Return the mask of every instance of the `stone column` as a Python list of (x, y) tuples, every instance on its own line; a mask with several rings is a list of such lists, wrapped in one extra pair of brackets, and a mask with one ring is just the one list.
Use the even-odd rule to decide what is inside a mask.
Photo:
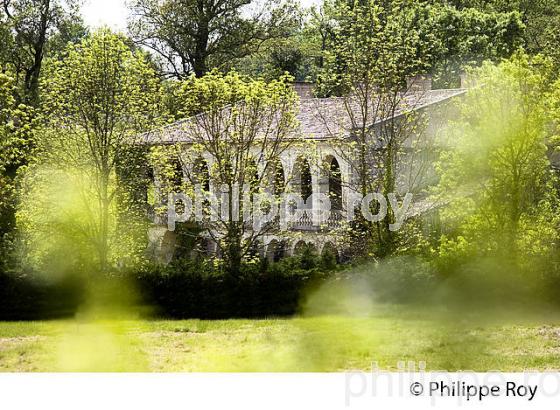
[(346, 161), (342, 159), (337, 158), (341, 170), (342, 188), (342, 214), (346, 217), (348, 210), (352, 189), (351, 191), (350, 185), (352, 181), (351, 168), (350, 164)]
[(281, 154), (280, 159), (284, 172), (286, 191), (290, 192), (289, 188), (293, 187), (292, 181), (294, 164), (295, 162), (294, 156), (290, 149), (285, 152)]
[[(297, 150), (291, 147), (285, 151), (281, 154), (279, 160), (282, 165), (284, 173), (284, 194), (293, 193), (294, 188), (293, 173), (296, 159), (298, 154)], [(283, 201), (280, 204), (281, 209), (279, 211), (281, 218), (281, 226), (285, 229), (290, 227), (282, 225), (282, 223), (286, 223), (288, 216), (286, 213), (290, 211), (287, 203)]]
[(313, 198), (312, 205), (312, 215), (313, 225), (317, 227), (321, 225), (321, 213), (322, 211), (321, 206), (321, 202), (319, 196), (321, 193), (321, 169), (317, 165), (313, 164), (309, 166), (311, 167), (312, 185)]

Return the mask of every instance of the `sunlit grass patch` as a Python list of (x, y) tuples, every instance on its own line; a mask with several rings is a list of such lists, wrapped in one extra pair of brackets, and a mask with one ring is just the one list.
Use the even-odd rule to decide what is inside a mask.
[(487, 315), (461, 315), (436, 309), (415, 309), (391, 306), (378, 306), (371, 315), (356, 317), (337, 315), (283, 319), (207, 321), (201, 320), (109, 320), (0, 323), (0, 371), (137, 371), (178, 372), (204, 371), (313, 372), (320, 371), (371, 370), (374, 361), (380, 369), (401, 370), (403, 364), (425, 362), (427, 370), (521, 371), (526, 370), (560, 370), (560, 320), (556, 314), (492, 319)]

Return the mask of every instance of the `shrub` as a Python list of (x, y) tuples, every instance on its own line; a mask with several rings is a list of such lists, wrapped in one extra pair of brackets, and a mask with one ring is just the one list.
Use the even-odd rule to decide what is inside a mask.
[(177, 318), (219, 319), (241, 317), (260, 317), (293, 315), (298, 311), (300, 299), (303, 289), (314, 279), (322, 275), (315, 270), (307, 272), (300, 269), (301, 261), (297, 258), (287, 258), (281, 262), (272, 264), (266, 272), (261, 271), (262, 264), (256, 263), (244, 265), (240, 276), (236, 278), (229, 277), (207, 260), (193, 260), (185, 259), (176, 261), (168, 266), (148, 266), (137, 274), (137, 283), (144, 300), (156, 307), (156, 314)]
[(0, 270), (0, 320), (6, 321), (23, 320), (39, 320), (61, 318), (73, 316), (82, 302), (84, 293), (83, 282), (78, 278), (71, 276), (66, 276), (56, 281), (48, 281), (31, 274), (27, 275), (17, 275)]
[(347, 276), (351, 278), (356, 277), (367, 280), (373, 293), (372, 297), (379, 302), (402, 303), (425, 301), (432, 298), (432, 292), (436, 283), (436, 279), (427, 263), (418, 258), (410, 257), (394, 257), (380, 262), (368, 263), (360, 265), (352, 269)]

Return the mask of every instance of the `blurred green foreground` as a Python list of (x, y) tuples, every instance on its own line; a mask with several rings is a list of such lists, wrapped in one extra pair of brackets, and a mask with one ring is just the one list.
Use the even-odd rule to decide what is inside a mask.
[(425, 362), (427, 370), (519, 371), (528, 370), (560, 370), (560, 314), (541, 312), (537, 315), (509, 311), (502, 314), (465, 313), (379, 305), (364, 317), (325, 316), (270, 320), (185, 321), (129, 320), (97, 321), (90, 319), (44, 322), (0, 322), (0, 372), (49, 372), (53, 371), (102, 372), (188, 372), (192, 371), (213, 372), (292, 372), (341, 371), (354, 369), (371, 370), (372, 362), (377, 362), (380, 369), (399, 370), (399, 362)]

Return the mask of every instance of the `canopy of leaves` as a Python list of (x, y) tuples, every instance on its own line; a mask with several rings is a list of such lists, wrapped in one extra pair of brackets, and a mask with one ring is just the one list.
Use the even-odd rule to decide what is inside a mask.
[(268, 0), (258, 5), (250, 0), (167, 0), (163, 1), (153, 0), (133, 0), (131, 4), (133, 17), (130, 26), (131, 33), (137, 42), (151, 49), (159, 56), (168, 75), (184, 78), (193, 73), (200, 77), (213, 68), (223, 68), (231, 65), (232, 61), (246, 56), (256, 51), (266, 41), (272, 38), (279, 38), (287, 34), (297, 19), (297, 8), (291, 3), (282, 4), (277, 0)]
[(560, 2), (557, 0), (454, 0), (446, 2), (455, 5), (458, 9), (469, 8), (473, 8), (487, 12), (518, 12), (525, 27), (522, 35), (523, 47), (531, 54), (545, 53), (546, 54), (554, 54), (556, 47), (558, 35), (560, 34), (559, 28), (560, 16)]
[[(154, 147), (151, 155), (158, 179), (165, 183), (160, 189), (164, 195), (175, 190), (176, 182), (184, 181), (181, 191), (195, 195), (197, 186), (209, 184), (215, 191), (219, 189), (227, 193), (227, 198), (212, 202), (212, 207), (206, 211), (214, 217), (203, 220), (201, 227), (218, 245), (225, 262), (228, 273), (234, 276), (239, 275), (241, 261), (249, 256), (264, 234), (273, 229), (272, 224), (254, 225), (252, 220), (244, 219), (254, 204), (246, 199), (246, 187), (250, 188), (250, 196), (261, 189), (270, 189), (270, 177), (276, 170), (274, 166), (283, 152), (297, 142), (296, 127), (296, 96), (288, 75), (269, 82), (249, 79), (235, 72), (224, 74), (214, 70), (199, 79), (193, 75), (182, 83), (178, 94), (183, 108), (182, 116), (188, 119), (176, 125), (189, 143), (183, 146), (167, 147)], [(221, 213), (222, 201), (227, 201), (227, 216)], [(180, 167), (175, 167), (172, 161), (179, 161)], [(240, 207), (233, 207), (234, 199)], [(173, 172), (179, 173), (179, 178), (174, 177)]]
[(69, 152), (74, 142), (75, 153), (86, 149), (84, 160), (91, 165), (99, 164), (105, 161), (111, 170), (119, 160), (122, 153), (133, 135), (157, 125), (157, 121), (162, 117), (161, 100), (161, 84), (147, 56), (142, 51), (133, 51), (127, 44), (126, 39), (105, 29), (102, 29), (85, 38), (80, 44), (69, 44), (65, 52), (66, 58), (59, 60), (50, 60), (42, 87), (44, 95), (43, 116), (49, 127), (65, 131), (44, 141), (51, 143), (60, 143), (54, 153)]
[(380, 2), (374, 0), (350, 2), (338, 2), (333, 9), (333, 34), (330, 47), (326, 53), (327, 64), (321, 80), (327, 87), (344, 92), (352, 88), (353, 84), (368, 84), (386, 89), (400, 87), (407, 77), (426, 70), (429, 66), (438, 47), (438, 38), (428, 25), (432, 19), (429, 8), (423, 7), (410, 7), (411, 1), (393, 2), (387, 7), (382, 6)]
[(76, 41), (87, 33), (79, 14), (79, 1), (71, 0), (1, 0), (0, 5), (0, 38), (2, 42), (2, 47), (0, 51), (0, 65), (4, 71), (9, 71), (14, 75), (16, 82), (18, 99), (34, 105), (38, 104), (38, 93), (39, 81), (43, 61), (46, 56), (55, 56), (64, 49), (68, 41)]
[(555, 98), (550, 86), (550, 61), (519, 54), (512, 59), (495, 66), (488, 63), (473, 73), (480, 85), (472, 90), (461, 105), (461, 115), (458, 121), (450, 123), (439, 169), (441, 178), (437, 191), (452, 204), (443, 210), (444, 220), (450, 234), (443, 238), (440, 252), (447, 258), (462, 258), (476, 256), (498, 256), (519, 264), (530, 264), (554, 254), (558, 242), (559, 212), (558, 192), (555, 187), (556, 181), (547, 152), (550, 118), (547, 112), (548, 98)]
[[(57, 252), (69, 252), (81, 263), (96, 261), (98, 270), (104, 271), (115, 264), (138, 257), (145, 243), (134, 240), (145, 235), (143, 228), (136, 232), (138, 204), (132, 202), (124, 182), (131, 175), (140, 175), (142, 171), (142, 157), (133, 145), (135, 134), (158, 124), (163, 115), (161, 108), (160, 82), (145, 54), (139, 51), (132, 51), (123, 37), (103, 28), (87, 37), (78, 44), (69, 44), (65, 52), (65, 59), (48, 61), (42, 88), (43, 106), (42, 127), (38, 135), (38, 159), (27, 173), (18, 222), (27, 235), (27, 242), (35, 263), (52, 260)], [(57, 241), (45, 242), (46, 236), (56, 237)], [(121, 217), (126, 210), (126, 218)]]
[(338, 80), (342, 89), (345, 76), (355, 82), (364, 81), (363, 75), (377, 79), (377, 85), (385, 87), (404, 84), (406, 78), (420, 73), (433, 73), (440, 85), (457, 85), (460, 71), (466, 66), (489, 60), (497, 61), (512, 54), (521, 45), (524, 26), (518, 12), (483, 11), (473, 8), (458, 9), (453, 6), (416, 0), (403, 0), (388, 2), (370, 1), (338, 2), (326, 3), (323, 13), (327, 16), (321, 19), (321, 36), (325, 36), (326, 63), (322, 81), (328, 83)]
[(2, 236), (13, 229), (15, 222), (14, 213), (16, 202), (16, 193), (17, 179), (21, 171), (21, 167), (27, 164), (33, 150), (33, 128), (32, 111), (29, 107), (17, 104), (13, 96), (15, 87), (14, 80), (4, 74), (0, 74), (0, 242)]

